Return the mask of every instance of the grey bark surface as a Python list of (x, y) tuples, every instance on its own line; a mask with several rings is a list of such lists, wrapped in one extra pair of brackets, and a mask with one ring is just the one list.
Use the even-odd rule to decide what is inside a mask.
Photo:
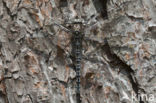
[[(156, 1), (152, 0), (0, 0), (0, 103), (76, 103), (76, 78), (76, 74), (74, 69), (74, 65), (72, 53), (72, 34), (66, 31), (66, 30), (63, 26), (74, 30), (78, 30), (84, 34), (82, 53), (81, 86), (81, 91), (82, 103), (155, 103), (152, 101), (148, 101), (143, 98), (140, 102), (138, 99), (133, 100), (131, 95), (138, 96), (141, 94), (153, 95), (156, 97), (156, 42)], [(75, 26), (72, 22), (79, 21), (86, 25), (79, 24)], [(62, 26), (58, 26), (55, 24), (61, 24)]]

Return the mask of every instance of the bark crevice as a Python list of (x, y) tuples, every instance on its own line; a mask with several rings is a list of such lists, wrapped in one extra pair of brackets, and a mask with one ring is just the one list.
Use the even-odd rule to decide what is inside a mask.
[[(113, 67), (111, 68), (119, 67), (118, 73), (121, 73), (127, 76), (129, 79), (131, 83), (133, 89), (137, 96), (138, 98), (139, 94), (140, 87), (135, 77), (134, 76), (135, 74), (133, 73), (135, 73), (133, 69), (119, 58), (116, 54), (112, 52), (111, 48), (107, 42), (103, 47), (104, 52), (107, 54), (107, 58), (108, 56), (111, 60), (112, 61), (107, 61), (110, 65), (111, 66)], [(140, 103), (145, 103), (142, 101), (140, 101)]]
[(93, 3), (97, 11), (104, 19), (108, 19), (107, 8), (107, 1), (109, 0), (92, 0)]
[(10, 16), (11, 20), (15, 20), (13, 19), (18, 15), (16, 14), (12, 14), (12, 13), (9, 7), (7, 7), (7, 3), (3, 0), (2, 1), (3, 5), (6, 10), (7, 14)]

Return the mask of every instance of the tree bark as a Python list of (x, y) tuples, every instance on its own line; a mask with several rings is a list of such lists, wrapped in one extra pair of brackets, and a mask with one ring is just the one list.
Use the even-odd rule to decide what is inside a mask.
[[(156, 29), (156, 19), (155, 10), (156, 2), (153, 0), (0, 0), (0, 103), (76, 103), (76, 77), (74, 57), (73, 55), (74, 49), (72, 40), (73, 34), (71, 31), (78, 31), (84, 34), (82, 46), (81, 75), (80, 93), (81, 95), (82, 103), (153, 103), (154, 101), (152, 97), (156, 98), (155, 88), (156, 78)], [(143, 93), (148, 98), (141, 97)]]

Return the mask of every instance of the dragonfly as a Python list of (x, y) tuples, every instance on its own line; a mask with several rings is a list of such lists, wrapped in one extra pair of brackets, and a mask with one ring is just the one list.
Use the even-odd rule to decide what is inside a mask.
[[(80, 82), (81, 82), (80, 80), (81, 76), (81, 72), (80, 72), (82, 67), (81, 63), (82, 57), (82, 40), (84, 36), (84, 34), (80, 31), (76, 30), (72, 30), (62, 25), (58, 24), (55, 24), (60, 27), (67, 32), (71, 33), (72, 35), (72, 49), (74, 60), (73, 58), (74, 67), (76, 74), (76, 87), (75, 85), (76, 89), (76, 99), (77, 103), (81, 103), (80, 88)], [(80, 22), (74, 22), (76, 23), (72, 23), (75, 24), (83, 24)]]
[[(86, 25), (87, 26), (91, 25), (83, 22), (75, 21), (77, 22), (66, 23), (64, 23), (69, 25), (70, 23), (72, 26), (73, 27), (68, 27), (63, 24), (60, 24), (56, 22), (52, 25), (55, 25), (62, 29), (64, 31), (70, 34), (71, 34), (72, 38), (71, 36), (72, 53), (71, 52), (72, 56), (73, 59), (72, 60), (74, 65), (74, 69), (76, 73), (76, 87), (75, 85), (76, 89), (76, 101), (77, 103), (81, 103), (82, 102), (81, 97), (81, 75), (82, 63), (82, 59), (88, 59), (82, 56), (83, 47), (84, 48), (82, 43), (84, 40), (89, 41), (93, 41), (91, 40), (87, 37), (85, 36), (84, 31), (82, 31)], [(54, 19), (53, 21), (55, 21)]]

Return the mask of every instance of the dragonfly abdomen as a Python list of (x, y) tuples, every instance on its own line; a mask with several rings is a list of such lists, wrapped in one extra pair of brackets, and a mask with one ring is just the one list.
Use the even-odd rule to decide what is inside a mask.
[(74, 45), (75, 49), (74, 47), (75, 54), (74, 52), (75, 58), (75, 63), (76, 77), (76, 86), (77, 84), (76, 89), (77, 99), (77, 103), (81, 103), (80, 92), (80, 85), (81, 79), (80, 81), (81, 74), (80, 70), (81, 72), (81, 66), (82, 52), (82, 36), (80, 32), (75, 32), (74, 35), (74, 43), (75, 47)]

